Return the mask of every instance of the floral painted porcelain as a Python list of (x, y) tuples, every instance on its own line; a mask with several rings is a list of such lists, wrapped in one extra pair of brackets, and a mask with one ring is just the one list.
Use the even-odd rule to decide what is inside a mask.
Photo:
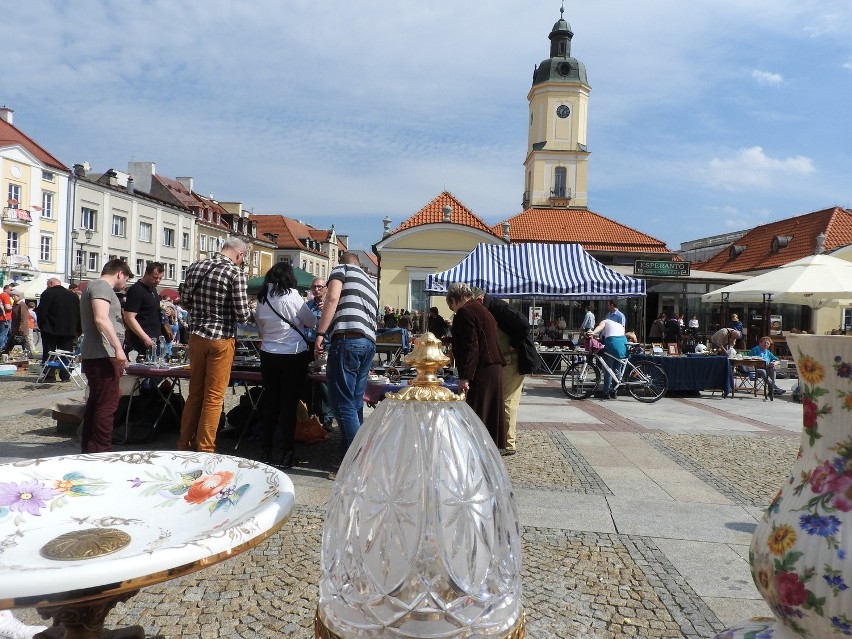
[(750, 563), (755, 584), (775, 615), (775, 619), (755, 619), (716, 635), (716, 639), (799, 639), (825, 639), (852, 636), (852, 504), (852, 338), (844, 336), (806, 336), (790, 335), (787, 340), (796, 362), (802, 393), (804, 426), (799, 453), (790, 478), (769, 506), (753, 537), (750, 552)]
[(274, 468), (246, 459), (205, 453), (148, 451), (120, 453), (116, 452), (27, 460), (0, 466), (0, 608), (38, 605), (45, 602), (85, 598), (81, 590), (121, 592), (173, 578), (235, 555), (267, 538), (282, 526), (294, 506), (294, 488), (289, 478)]

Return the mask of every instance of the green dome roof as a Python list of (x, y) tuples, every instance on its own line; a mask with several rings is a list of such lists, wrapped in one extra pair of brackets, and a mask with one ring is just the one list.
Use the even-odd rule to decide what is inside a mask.
[(533, 76), (533, 85), (549, 82), (583, 83), (588, 84), (585, 65), (570, 55), (570, 47), (573, 34), (569, 23), (561, 17), (553, 26), (549, 36), (551, 42), (550, 51), (550, 58), (544, 60), (535, 68)]

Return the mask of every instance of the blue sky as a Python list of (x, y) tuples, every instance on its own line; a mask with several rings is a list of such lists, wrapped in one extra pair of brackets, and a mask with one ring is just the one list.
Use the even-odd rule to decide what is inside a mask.
[[(280, 213), (350, 235), (353, 248), (366, 248), (380, 239), (385, 215), (398, 225), (443, 190), (448, 190), (492, 225), (520, 212), (527, 136), (527, 96), (534, 66), (549, 55), (548, 33), (560, 14), (557, 0), (460, 0), (331, 2), (324, 0), (139, 0), (132, 2), (29, 0), (4, 7), (4, 23), (14, 25), (15, 46), (5, 47), (0, 103), (15, 109), (15, 124), (69, 166), (86, 160), (94, 171), (126, 168), (127, 160), (154, 161), (160, 175), (194, 177), (196, 191), (224, 201), (239, 201), (255, 213)], [(586, 65), (591, 88), (588, 142), (590, 152), (589, 208), (678, 247), (681, 242), (833, 206), (852, 206), (852, 130), (848, 116), (852, 83), (852, 2), (841, 0), (566, 1), (565, 16), (573, 28), (572, 54)]]

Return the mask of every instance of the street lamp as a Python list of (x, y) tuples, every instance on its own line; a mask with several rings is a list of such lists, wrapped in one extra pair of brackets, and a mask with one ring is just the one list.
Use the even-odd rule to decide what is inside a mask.
[[(78, 254), (79, 259), (77, 266), (79, 270), (78, 284), (83, 278), (85, 258), (83, 249), (92, 239), (94, 235), (92, 229), (86, 229), (84, 232), (85, 241), (84, 243), (80, 237), (80, 232), (76, 229), (71, 231), (72, 244), (72, 248), (75, 243), (79, 245)], [(74, 270), (72, 265), (70, 276), (70, 283), (74, 284)]]

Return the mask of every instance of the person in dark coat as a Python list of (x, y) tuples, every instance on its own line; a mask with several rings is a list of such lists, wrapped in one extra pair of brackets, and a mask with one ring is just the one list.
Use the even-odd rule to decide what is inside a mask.
[(459, 392), (466, 394), (466, 401), (481, 419), (498, 448), (506, 449), (507, 429), (504, 401), (502, 371), (505, 361), (499, 347), (497, 322), (488, 310), (474, 298), (471, 288), (466, 284), (457, 284), (450, 285), (446, 298), (449, 307), (455, 313), (452, 324), (452, 348), (459, 377)]
[[(42, 343), (42, 365), (48, 357), (50, 351), (61, 350), (73, 352), (75, 348), (74, 340), (82, 334), (80, 307), (80, 299), (77, 294), (63, 287), (59, 278), (50, 278), (47, 283), (47, 287), (40, 297), (36, 312)], [(66, 370), (61, 368), (59, 374), (61, 381), (68, 381), (71, 377)]]
[(507, 428), (507, 440), (505, 449), (500, 452), (504, 455), (512, 455), (516, 453), (516, 436), (517, 412), (523, 390), (525, 375), (536, 372), (540, 369), (541, 361), (530, 336), (530, 325), (526, 317), (516, 309), (503, 300), (486, 294), (480, 290), (473, 288), (475, 297), (480, 301), (496, 320), (498, 327), (498, 342), (506, 364), (503, 368), (504, 409), (506, 414)]
[(680, 344), (681, 328), (677, 315), (674, 315), (666, 321), (664, 327), (664, 340), (667, 345), (672, 344)]
[(446, 335), (448, 327), (448, 323), (444, 318), (440, 316), (438, 307), (431, 307), (429, 313), (427, 320), (427, 330), (440, 339)]

